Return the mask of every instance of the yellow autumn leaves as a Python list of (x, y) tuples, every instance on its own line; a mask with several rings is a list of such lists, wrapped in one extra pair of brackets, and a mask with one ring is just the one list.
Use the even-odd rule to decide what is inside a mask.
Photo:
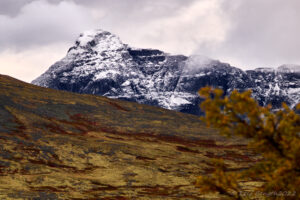
[[(213, 89), (208, 87), (200, 89), (199, 94), (205, 99), (201, 104), (201, 109), (205, 111), (205, 117), (201, 118), (210, 126), (217, 128), (221, 134), (228, 136), (237, 135), (250, 139), (249, 148), (253, 149), (256, 153), (263, 156), (263, 159), (245, 171), (226, 172), (226, 168), (222, 160), (214, 161), (215, 165), (215, 171), (210, 175), (198, 177), (197, 185), (202, 193), (209, 193), (211, 192), (218, 193), (229, 199), (257, 199), (257, 197), (249, 195), (242, 196), (243, 192), (242, 182), (260, 180), (261, 184), (254, 189), (263, 193), (258, 199), (300, 199), (300, 116), (297, 114), (284, 103), (281, 110), (274, 112), (271, 111), (271, 106), (261, 107), (251, 96), (251, 90), (241, 93), (234, 91), (227, 97), (223, 97), (223, 91), (219, 89)], [(295, 107), (300, 110), (300, 103)], [(287, 194), (285, 195), (277, 195), (279, 194)]]

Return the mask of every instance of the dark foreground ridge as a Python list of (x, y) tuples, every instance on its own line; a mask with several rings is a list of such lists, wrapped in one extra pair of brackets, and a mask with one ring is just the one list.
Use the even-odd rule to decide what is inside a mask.
[(84, 95), (44, 88), (22, 82), (7, 76), (0, 76), (0, 199), (119, 199), (198, 199), (202, 196), (194, 186), (197, 175), (211, 172), (210, 158), (224, 158), (229, 170), (237, 170), (245, 168), (257, 159), (246, 148), (243, 142), (234, 138), (228, 140), (218, 135), (215, 130), (206, 128), (196, 116), (121, 100), (114, 100), (104, 97), (89, 95)]

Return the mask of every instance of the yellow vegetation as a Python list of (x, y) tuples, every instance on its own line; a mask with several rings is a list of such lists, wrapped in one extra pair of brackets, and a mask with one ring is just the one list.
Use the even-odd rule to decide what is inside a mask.
[[(215, 170), (212, 174), (205, 176), (200, 176), (197, 181), (197, 185), (202, 193), (218, 193), (229, 199), (300, 199), (300, 116), (293, 111), (285, 103), (280, 111), (271, 112), (271, 106), (261, 107), (251, 96), (251, 90), (241, 93), (234, 91), (227, 97), (223, 97), (223, 91), (219, 89), (213, 89), (208, 87), (200, 90), (199, 94), (206, 99), (201, 105), (206, 114), (203, 118), (209, 126), (219, 129), (220, 133), (227, 136), (238, 135), (250, 139), (249, 147), (263, 158), (252, 166), (245, 170), (233, 171), (228, 171), (225, 163), (221, 160), (214, 161)], [(255, 184), (249, 191), (249, 188), (244, 185), (251, 182)], [(300, 104), (298, 104), (296, 109), (300, 109)]]

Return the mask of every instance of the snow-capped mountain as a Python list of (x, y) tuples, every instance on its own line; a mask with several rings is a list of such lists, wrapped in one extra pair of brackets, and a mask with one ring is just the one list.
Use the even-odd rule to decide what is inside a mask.
[(65, 58), (57, 62), (53, 65), (43, 74), (32, 82), (33, 84), (45, 87), (81, 93), (101, 95), (113, 98), (123, 99), (193, 114), (201, 114), (198, 105), (201, 100), (197, 93), (200, 88), (208, 85), (222, 88), (226, 95), (235, 89), (242, 90), (253, 89), (253, 95), (258, 101), (262, 105), (272, 104), (274, 108), (280, 107), (281, 103), (285, 102), (292, 107), (300, 101), (300, 66), (296, 65), (283, 65), (276, 69), (266, 68), (260, 68), (253, 70), (244, 71), (225, 63), (202, 56), (196, 56), (171, 55), (155, 49), (141, 49), (133, 48), (124, 43), (115, 35), (102, 30), (84, 32), (76, 41), (74, 46), (70, 48)]

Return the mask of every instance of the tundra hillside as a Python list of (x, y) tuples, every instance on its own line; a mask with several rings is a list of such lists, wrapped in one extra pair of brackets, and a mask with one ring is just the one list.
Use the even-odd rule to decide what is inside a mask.
[(209, 162), (210, 158), (223, 158), (229, 170), (238, 170), (246, 168), (258, 159), (247, 147), (244, 140), (234, 138), (228, 139), (219, 135), (215, 129), (206, 128), (205, 124), (196, 116), (126, 101), (114, 100), (99, 96), (78, 94), (39, 87), (19, 81), (10, 77), (0, 75), (0, 199), (22, 199), (26, 198), (55, 199), (183, 199), (198, 199), (202, 196), (195, 184), (197, 176), (211, 173), (214, 169)]

